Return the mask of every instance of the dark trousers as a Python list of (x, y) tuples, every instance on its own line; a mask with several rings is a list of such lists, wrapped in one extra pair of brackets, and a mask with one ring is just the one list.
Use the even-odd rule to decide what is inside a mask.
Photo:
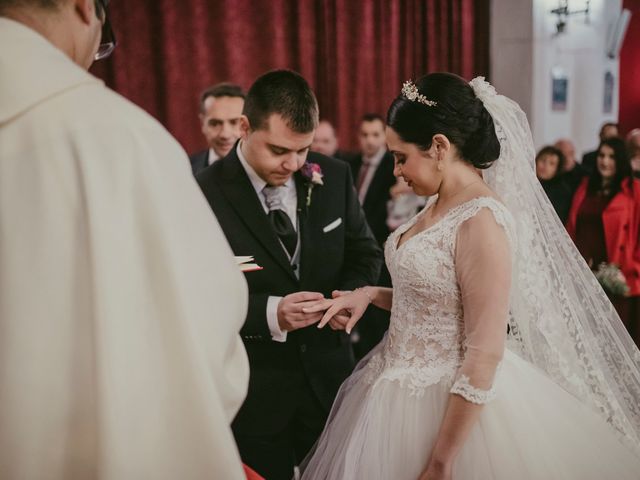
[[(294, 472), (294, 466), (300, 464), (309, 452), (319, 437), (324, 427), (328, 413), (322, 406), (304, 379), (300, 379), (300, 384), (296, 391), (290, 418), (284, 421), (280, 431), (274, 432), (245, 431), (239, 432), (234, 429), (234, 435), (243, 462), (268, 480), (292, 480)], [(264, 415), (269, 415), (269, 405), (264, 405)]]

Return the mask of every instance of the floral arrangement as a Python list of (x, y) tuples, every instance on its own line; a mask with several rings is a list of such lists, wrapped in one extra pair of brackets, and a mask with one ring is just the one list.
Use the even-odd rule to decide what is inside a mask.
[(306, 162), (303, 166), (301, 170), (302, 175), (307, 181), (307, 193), (306, 204), (308, 208), (311, 203), (311, 196), (313, 189), (315, 185), (323, 186), (323, 175), (322, 170), (319, 164), (310, 162)]
[(608, 263), (601, 263), (595, 273), (596, 278), (605, 291), (610, 294), (622, 296), (627, 296), (629, 293), (629, 288), (625, 276), (616, 264)]

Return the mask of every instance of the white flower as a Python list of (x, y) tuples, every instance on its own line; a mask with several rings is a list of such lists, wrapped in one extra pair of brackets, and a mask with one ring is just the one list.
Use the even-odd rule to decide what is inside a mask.
[(323, 176), (320, 172), (316, 171), (313, 171), (312, 173), (311, 182), (314, 183), (312, 184), (323, 185), (323, 179), (322, 181)]
[(489, 99), (497, 95), (495, 88), (488, 82), (487, 82), (483, 76), (479, 76), (472, 79), (469, 83), (471, 87), (472, 87), (477, 98), (484, 102)]
[(597, 279), (605, 291), (616, 295), (627, 296), (629, 293), (629, 287), (623, 273), (616, 264), (609, 263), (601, 263), (595, 273)]

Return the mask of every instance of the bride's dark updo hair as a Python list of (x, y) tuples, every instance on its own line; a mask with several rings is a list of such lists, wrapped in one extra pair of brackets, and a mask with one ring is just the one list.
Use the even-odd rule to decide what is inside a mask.
[(428, 100), (438, 102), (434, 107), (410, 100), (401, 94), (395, 99), (388, 110), (387, 123), (399, 136), (405, 142), (415, 144), (424, 151), (431, 147), (433, 135), (444, 134), (457, 149), (462, 159), (480, 169), (488, 168), (500, 155), (500, 145), (496, 135), (493, 120), (481, 101), (476, 97), (472, 88), (462, 77), (448, 73), (433, 73), (420, 78), (415, 84), (420, 94)]

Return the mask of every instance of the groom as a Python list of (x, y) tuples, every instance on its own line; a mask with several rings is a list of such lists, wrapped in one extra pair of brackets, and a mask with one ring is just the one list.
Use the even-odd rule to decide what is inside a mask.
[(307, 82), (295, 72), (280, 70), (267, 73), (256, 80), (247, 95), (241, 120), (241, 139), (227, 156), (203, 171), (196, 177), (232, 248), (236, 255), (252, 255), (263, 270), (246, 273), (250, 294), (248, 314), (241, 332), (249, 357), (251, 370), (248, 397), (232, 425), (243, 461), (270, 480), (292, 479), (294, 465), (300, 463), (320, 434), (340, 384), (352, 372), (353, 360), (349, 340), (344, 332), (315, 328), (322, 314), (304, 314), (301, 309), (309, 302), (330, 295), (335, 288), (346, 290), (373, 283), (377, 280), (382, 260), (381, 251), (366, 222), (345, 163), (309, 151), (318, 121), (317, 101)]

